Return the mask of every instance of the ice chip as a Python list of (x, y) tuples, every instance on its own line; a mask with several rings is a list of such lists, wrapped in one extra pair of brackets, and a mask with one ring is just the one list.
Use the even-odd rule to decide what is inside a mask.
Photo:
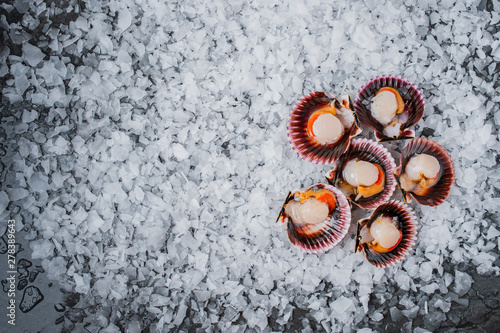
[(2, 214), (5, 210), (7, 207), (9, 203), (9, 198), (8, 194), (4, 191), (1, 191), (0, 194), (0, 214)]
[(35, 67), (44, 59), (45, 55), (39, 48), (28, 43), (27, 43), (22, 46), (23, 51), (23, 55), (25, 60), (30, 66)]
[(183, 321), (186, 315), (187, 310), (187, 306), (183, 303), (181, 303), (178, 308), (177, 313), (173, 322), (174, 325), (179, 326)]
[[(495, 238), (499, 236), (500, 236), (500, 231), (497, 230), (494, 226), (490, 226), (490, 227), (487, 232), (487, 236), (486, 236), (488, 240), (494, 239)], [(1, 212), (1, 208), (0, 210)]]
[(103, 226), (105, 222), (99, 215), (96, 211), (90, 211), (88, 214), (87, 221), (88, 231), (91, 233), (96, 233)]
[(420, 287), (422, 288), (419, 289), (427, 294), (431, 294), (435, 292), (435, 290), (439, 289), (439, 285), (436, 283), (431, 283), (431, 284)]
[(431, 280), (432, 276), (432, 272), (433, 268), (431, 263), (429, 262), (423, 262), (420, 267), (419, 273), (422, 280), (427, 281)]
[(126, 332), (131, 333), (140, 333), (142, 332), (141, 323), (137, 320), (131, 320), (127, 325)]
[(373, 51), (378, 47), (378, 42), (376, 36), (370, 29), (368, 25), (364, 24), (358, 24), (352, 37), (353, 41), (359, 45), (360, 47), (369, 51)]
[(393, 322), (399, 322), (403, 320), (403, 316), (402, 312), (396, 307), (394, 306), (390, 308), (390, 315)]
[(174, 156), (180, 161), (187, 159), (190, 156), (189, 152), (185, 149), (183, 145), (176, 143), (174, 143), (172, 147)]
[(408, 291), (410, 287), (410, 283), (411, 279), (410, 278), (406, 272), (402, 270), (397, 270), (394, 276), (394, 279), (398, 285), (400, 289)]
[(125, 145), (115, 144), (110, 148), (111, 158), (112, 161), (125, 161), (128, 157), (131, 149), (131, 145)]
[(48, 177), (39, 172), (37, 172), (32, 175), (28, 181), (28, 184), (33, 191), (38, 193), (46, 191), (49, 189), (48, 181)]
[(129, 87), (131, 88), (127, 89), (127, 95), (134, 101), (139, 101), (147, 95), (147, 93), (145, 90), (135, 87)]
[(30, 7), (30, 1), (28, 0), (15, 0), (14, 5), (14, 6), (19, 13), (24, 14), (28, 12)]
[(475, 169), (471, 167), (469, 167), (464, 170), (457, 168), (455, 169), (456, 175), (456, 182), (459, 186), (470, 189), (475, 187), (476, 186), (477, 176)]
[(441, 47), (434, 37), (432, 35), (428, 35), (426, 39), (427, 42), (427, 46), (439, 56), (441, 56), (443, 55), (443, 51)]
[(465, 295), (470, 290), (473, 281), (471, 276), (464, 272), (461, 272), (457, 270), (455, 272), (455, 276), (454, 287), (453, 289), (458, 296), (461, 297)]
[(99, 35), (101, 36), (100, 37), (99, 44), (101, 48), (101, 52), (104, 54), (107, 54), (113, 50), (113, 43), (110, 37), (107, 35), (103, 33)]
[(150, 304), (151, 306), (160, 307), (166, 306), (170, 304), (171, 302), (170, 298), (159, 294), (152, 294), (150, 297)]
[(30, 244), (31, 249), (33, 250), (32, 259), (42, 259), (49, 258), (53, 256), (54, 247), (53, 243), (49, 240), (43, 239), (38, 239), (40, 240), (32, 241)]
[(338, 298), (333, 302), (332, 301), (331, 307), (332, 311), (338, 315), (344, 313), (353, 305), (353, 301), (351, 299), (344, 296), (342, 296)]
[(123, 31), (125, 31), (131, 24), (132, 20), (132, 16), (130, 12), (126, 7), (119, 12), (118, 17), (117, 27)]
[(23, 188), (13, 188), (9, 193), (9, 197), (11, 201), (15, 201), (20, 200), (25, 198), (29, 195), (29, 191)]
[(481, 144), (483, 145), (487, 144), (490, 139), (491, 132), (492, 128), (492, 124), (485, 124), (482, 128), (478, 130), (478, 138)]
[(20, 75), (15, 77), (15, 83), (16, 91), (19, 95), (23, 95), (26, 90), (30, 87), (30, 84), (26, 76), (27, 75), (22, 74)]

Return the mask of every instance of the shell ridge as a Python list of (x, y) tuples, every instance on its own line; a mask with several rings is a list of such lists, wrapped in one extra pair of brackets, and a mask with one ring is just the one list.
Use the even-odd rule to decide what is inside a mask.
[[(404, 129), (414, 126), (419, 122), (424, 113), (424, 103), (423, 96), (414, 84), (400, 76), (388, 75), (380, 75), (371, 79), (358, 90), (354, 104), (355, 111), (361, 124), (374, 130), (377, 141), (389, 141), (403, 139), (414, 138), (410, 133), (402, 133)], [(408, 117), (400, 126), (400, 132), (398, 136), (394, 138), (389, 137), (384, 134), (384, 126), (377, 121), (372, 115), (370, 110), (364, 104), (365, 101), (370, 101), (377, 91), (383, 87), (391, 87), (401, 91), (400, 93), (405, 103), (405, 110), (402, 112), (408, 112)]]
[(334, 210), (328, 216), (327, 220), (323, 221), (324, 224), (320, 230), (312, 234), (302, 234), (297, 231), (293, 222), (289, 220), (287, 224), (287, 234), (290, 241), (294, 246), (307, 253), (319, 253), (324, 252), (332, 248), (340, 242), (345, 236), (347, 234), (351, 218), (351, 211), (347, 200), (341, 192), (336, 188), (330, 185), (320, 184), (315, 184), (306, 189), (305, 192), (312, 190), (324, 189), (328, 190), (334, 194), (337, 204)]
[(410, 201), (412, 196), (421, 205), (436, 206), (442, 204), (450, 194), (451, 188), (455, 181), (455, 175), (453, 163), (449, 154), (441, 145), (427, 138), (418, 138), (410, 141), (403, 150), (400, 156), (400, 164), (401, 168), (398, 177), (399, 178), (404, 171), (409, 160), (414, 156), (420, 154), (428, 154), (437, 158), (441, 166), (440, 175), (437, 182), (425, 190), (424, 195), (419, 195), (409, 191), (404, 191), (399, 184), (399, 186), (404, 198)]
[(406, 204), (396, 200), (391, 200), (377, 207), (371, 214), (369, 218), (358, 221), (358, 225), (367, 221), (365, 225), (368, 225), (374, 221), (377, 217), (383, 214), (396, 217), (398, 218), (400, 230), (403, 234), (403, 238), (397, 246), (389, 252), (383, 253), (378, 253), (367, 245), (369, 244), (362, 244), (362, 250), (368, 262), (369, 262), (375, 266), (383, 268), (394, 265), (402, 261), (410, 252), (414, 246), (417, 234), (417, 223), (416, 216), (413, 210)]
[(388, 201), (396, 189), (396, 181), (393, 173), (396, 166), (394, 159), (388, 150), (383, 146), (375, 141), (364, 138), (352, 139), (350, 145), (344, 154), (336, 161), (334, 169), (329, 171), (330, 174), (333, 170), (335, 175), (331, 183), (336, 184), (338, 180), (342, 177), (343, 168), (347, 162), (353, 158), (358, 158), (381, 166), (385, 174), (385, 181), (384, 188), (381, 192), (367, 198), (361, 198), (357, 200), (353, 200), (351, 195), (348, 199), (354, 204), (359, 207), (367, 209), (375, 208), (382, 203)]

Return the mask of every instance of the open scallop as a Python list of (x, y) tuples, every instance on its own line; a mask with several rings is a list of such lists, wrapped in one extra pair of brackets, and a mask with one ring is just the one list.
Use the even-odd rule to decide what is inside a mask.
[(408, 255), (415, 243), (417, 231), (417, 222), (416, 217), (412, 209), (407, 205), (399, 201), (393, 200), (379, 206), (374, 210), (369, 218), (362, 219), (358, 223), (356, 239), (355, 252), (363, 252), (368, 262), (375, 266), (382, 268), (394, 265), (400, 262)]
[(455, 174), (452, 160), (448, 153), (442, 146), (431, 140), (424, 138), (411, 140), (403, 150), (400, 157), (400, 165), (396, 168), (395, 173), (399, 186), (403, 194), (403, 197), (406, 202), (411, 202), (412, 197), (422, 205), (435, 206), (439, 205), (445, 201), (450, 193), (451, 187), (455, 180)]
[(351, 211), (347, 200), (343, 194), (333, 186), (322, 184), (316, 184), (303, 191), (296, 191), (289, 193), (283, 205), (277, 220), (279, 222), (286, 223), (287, 229), (287, 234), (290, 241), (294, 246), (308, 253), (319, 253), (324, 252), (332, 248), (342, 240), (347, 233), (351, 220)]
[(410, 128), (419, 122), (424, 113), (424, 101), (422, 96), (418, 89), (410, 81), (398, 76), (385, 75), (381, 76), (377, 76), (361, 87), (357, 94), (354, 105), (355, 113), (361, 124), (374, 130), (377, 141), (388, 141), (405, 139), (409, 139), (415, 137), (415, 132)]
[(393, 173), (396, 166), (394, 159), (386, 148), (380, 144), (368, 139), (352, 139), (349, 149), (336, 162), (333, 169), (327, 172), (325, 176), (329, 184), (337, 187), (354, 204), (362, 208), (371, 209), (390, 199), (396, 187), (396, 182)]
[(334, 95), (323, 92), (314, 92), (301, 99), (290, 113), (287, 129), (289, 141), (292, 147), (298, 154), (302, 158), (308, 161), (319, 164), (328, 164), (332, 163), (336, 160), (345, 152), (349, 145), (350, 139), (361, 132), (352, 110), (352, 104), (348, 96), (343, 97), (340, 102)]

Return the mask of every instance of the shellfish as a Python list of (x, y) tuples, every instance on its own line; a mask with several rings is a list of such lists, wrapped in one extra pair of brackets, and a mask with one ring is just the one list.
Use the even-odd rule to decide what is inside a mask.
[(308, 253), (320, 253), (329, 250), (341, 241), (347, 233), (351, 219), (351, 211), (347, 200), (343, 194), (333, 186), (322, 184), (316, 184), (302, 191), (289, 192), (278, 217), (277, 222), (287, 223), (287, 234), (290, 241), (294, 246)]
[(374, 130), (377, 141), (389, 141), (414, 138), (415, 132), (409, 128), (413, 126), (422, 118), (424, 111), (424, 101), (422, 96), (418, 89), (410, 82), (402, 77), (389, 75), (377, 76), (361, 87), (357, 94), (354, 105), (355, 112), (361, 124)]
[(366, 259), (372, 264), (381, 268), (391, 266), (401, 261), (408, 255), (415, 243), (417, 231), (416, 220), (416, 216), (409, 206), (399, 201), (393, 200), (379, 206), (374, 210), (369, 218), (362, 219), (358, 223), (356, 239), (355, 252), (364, 252)]
[(439, 205), (445, 201), (449, 195), (451, 187), (454, 182), (455, 178), (453, 163), (449, 155), (445, 149), (434, 141), (424, 138), (419, 138), (411, 141), (403, 150), (400, 157), (400, 165), (395, 169), (395, 174), (405, 202), (411, 202), (412, 197), (422, 205), (435, 206)]
[(350, 98), (347, 96), (342, 97), (341, 101), (332, 95), (324, 92), (314, 92), (301, 99), (290, 113), (287, 129), (288, 137), (290, 144), (300, 157), (308, 161), (319, 164), (331, 164), (345, 152), (349, 145), (350, 139), (361, 132), (361, 130), (354, 115)]
[(387, 149), (380, 144), (368, 139), (352, 139), (349, 149), (336, 162), (333, 169), (327, 172), (325, 176), (329, 184), (334, 186), (341, 190), (348, 199), (353, 203), (362, 208), (369, 209), (375, 208), (380, 204), (389, 200), (393, 193), (396, 187), (396, 182), (393, 173), (396, 166), (393, 158)]

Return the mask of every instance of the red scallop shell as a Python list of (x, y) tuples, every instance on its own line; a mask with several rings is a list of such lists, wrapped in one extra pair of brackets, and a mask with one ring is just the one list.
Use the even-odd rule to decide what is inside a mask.
[[(396, 200), (392, 200), (377, 207), (372, 213), (369, 218), (362, 219), (358, 223), (356, 239), (355, 252), (359, 250), (363, 251), (368, 262), (377, 267), (382, 268), (388, 267), (396, 264), (403, 260), (409, 253), (415, 244), (417, 233), (417, 219), (415, 214), (409, 206), (402, 202)], [(380, 253), (375, 251), (367, 244), (359, 244), (360, 238), (360, 230), (366, 225), (370, 225), (381, 214), (389, 216), (396, 217), (399, 223), (398, 228), (402, 233), (402, 238), (399, 244), (392, 250), (386, 253)]]
[(325, 189), (333, 193), (336, 199), (336, 207), (330, 214), (327, 219), (323, 222), (323, 226), (319, 230), (312, 232), (296, 225), (291, 218), (285, 215), (284, 210), (285, 205), (293, 199), (290, 191), (278, 217), (277, 221), (281, 220), (287, 224), (287, 234), (290, 241), (294, 246), (307, 253), (322, 253), (332, 248), (340, 242), (346, 236), (351, 220), (351, 213), (349, 203), (343, 194), (339, 190), (332, 186), (323, 184), (316, 184), (311, 186), (304, 191)]
[[(419, 122), (423, 115), (425, 103), (422, 95), (415, 85), (406, 79), (399, 76), (387, 75), (381, 75), (373, 78), (361, 87), (357, 94), (354, 104), (355, 113), (360, 123), (374, 130), (377, 141), (388, 141), (406, 139), (412, 139), (416, 134), (410, 128)], [(384, 126), (377, 121), (371, 114), (371, 102), (378, 90), (384, 87), (391, 87), (397, 89), (406, 105), (400, 117), (407, 120), (401, 125), (399, 137), (388, 137), (383, 132)]]
[(399, 185), (399, 177), (410, 159), (414, 156), (420, 154), (427, 154), (436, 157), (439, 162), (441, 167), (439, 179), (435, 184), (428, 188), (426, 195), (418, 195), (412, 192), (406, 192), (399, 186), (402, 192), (405, 202), (411, 202), (412, 196), (418, 202), (423, 205), (432, 206), (437, 206), (443, 203), (448, 197), (451, 191), (451, 187), (455, 181), (455, 175), (453, 163), (447, 151), (439, 144), (429, 139), (423, 138), (418, 138), (410, 141), (406, 147), (403, 150), (400, 157), (400, 165), (395, 169), (395, 174)]
[(387, 149), (382, 145), (372, 140), (363, 138), (361, 139), (353, 139), (346, 153), (339, 158), (336, 162), (333, 169), (326, 173), (326, 177), (329, 184), (334, 186), (340, 178), (341, 179), (343, 170), (348, 161), (355, 158), (377, 164), (381, 166), (385, 173), (385, 183), (383, 191), (375, 195), (368, 198), (361, 198), (356, 201), (354, 194), (347, 198), (354, 204), (365, 209), (372, 209), (384, 202), (388, 201), (391, 197), (396, 187), (396, 181), (393, 173), (396, 167), (394, 159)]
[(300, 157), (308, 161), (318, 164), (328, 164), (332, 163), (342, 155), (349, 146), (350, 138), (360, 133), (360, 129), (356, 120), (351, 128), (345, 132), (342, 138), (338, 141), (331, 144), (321, 145), (313, 139), (307, 134), (307, 124), (311, 115), (316, 111), (334, 103), (340, 105), (338, 99), (331, 95), (323, 92), (314, 92), (301, 99), (290, 113), (287, 129), (287, 133), (290, 144)]

